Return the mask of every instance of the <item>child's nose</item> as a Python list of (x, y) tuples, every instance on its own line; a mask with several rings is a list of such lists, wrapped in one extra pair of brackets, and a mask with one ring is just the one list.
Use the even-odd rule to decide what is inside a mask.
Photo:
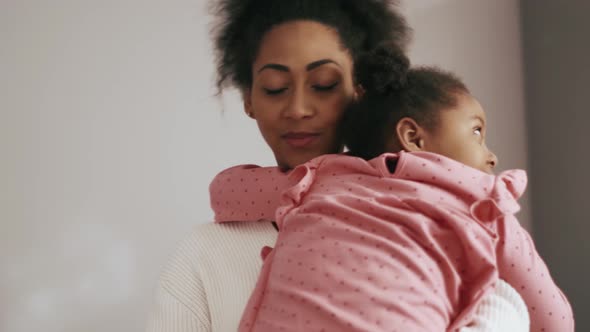
[(488, 159), (488, 163), (492, 168), (496, 167), (498, 163), (498, 159), (496, 155), (492, 152), (490, 151), (489, 153), (490, 155)]

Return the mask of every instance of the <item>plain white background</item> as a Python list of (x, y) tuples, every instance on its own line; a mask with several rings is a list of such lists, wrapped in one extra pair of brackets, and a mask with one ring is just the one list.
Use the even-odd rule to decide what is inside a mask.
[[(212, 177), (223, 168), (242, 163), (273, 164), (273, 157), (261, 138), (254, 123), (243, 114), (238, 94), (230, 91), (222, 98), (214, 97), (214, 69), (206, 0), (128, 0), (82, 1), (0, 0), (0, 332), (44, 331), (49, 332), (142, 331), (151, 303), (157, 276), (175, 244), (197, 224), (211, 221), (207, 187)], [(517, 0), (407, 0), (404, 7), (415, 33), (411, 53), (414, 64), (437, 64), (461, 75), (484, 106), (489, 119), (489, 144), (500, 158), (500, 169), (527, 167), (523, 76), (518, 4)], [(519, 219), (529, 226), (527, 199)]]

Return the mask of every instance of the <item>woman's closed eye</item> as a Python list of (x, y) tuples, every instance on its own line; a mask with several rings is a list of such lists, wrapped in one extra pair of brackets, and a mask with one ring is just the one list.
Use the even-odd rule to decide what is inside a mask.
[(265, 94), (273, 96), (274, 95), (278, 95), (286, 91), (288, 89), (285, 87), (283, 88), (278, 88), (274, 89), (268, 88), (263, 88)]
[[(334, 90), (340, 83), (340, 81), (336, 81), (336, 82), (328, 84), (318, 84), (312, 85), (312, 89), (318, 92), (328, 92)], [(289, 87), (284, 87), (280, 88), (263, 88), (264, 93), (270, 96), (274, 96), (279, 95), (287, 91)]]
[(337, 87), (340, 83), (340, 81), (336, 81), (336, 82), (328, 84), (316, 84), (312, 86), (313, 89), (319, 92), (326, 92), (331, 91)]

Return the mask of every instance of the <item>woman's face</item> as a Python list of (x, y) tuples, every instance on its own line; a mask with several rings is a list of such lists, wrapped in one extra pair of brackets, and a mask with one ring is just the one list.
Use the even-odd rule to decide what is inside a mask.
[(283, 168), (291, 168), (324, 154), (341, 152), (342, 146), (338, 128), (344, 108), (356, 97), (356, 89), (353, 78), (353, 61), (351, 55), (341, 44), (338, 33), (333, 29), (320, 23), (309, 21), (291, 21), (276, 26), (264, 35), (258, 54), (252, 66), (253, 78), (251, 89), (244, 92), (245, 109), (248, 115), (256, 120), (263, 137), (272, 150), (279, 166)]

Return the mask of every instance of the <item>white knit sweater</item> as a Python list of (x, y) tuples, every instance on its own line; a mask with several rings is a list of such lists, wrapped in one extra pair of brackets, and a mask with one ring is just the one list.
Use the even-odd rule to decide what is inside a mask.
[[(197, 226), (185, 241), (181, 242), (162, 273), (156, 291), (155, 305), (148, 321), (147, 332), (230, 332), (237, 331), (242, 312), (255, 285), (262, 263), (259, 252), (264, 245), (272, 246), (276, 239), (277, 233), (271, 223), (245, 222), (219, 224), (206, 224)], [(523, 301), (513, 288), (501, 281), (497, 286), (495, 292), (487, 296), (479, 307), (474, 325), (463, 329), (462, 332), (505, 331), (529, 331), (529, 319), (527, 310)]]

